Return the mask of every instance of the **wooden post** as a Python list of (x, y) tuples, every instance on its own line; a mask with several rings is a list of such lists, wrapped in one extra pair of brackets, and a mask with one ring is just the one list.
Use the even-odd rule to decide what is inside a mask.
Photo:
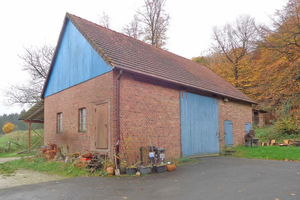
[(31, 138), (31, 122), (28, 122), (28, 151), (30, 151), (31, 146), (30, 142)]
[(11, 141), (8, 141), (8, 149), (10, 153), (11, 151)]

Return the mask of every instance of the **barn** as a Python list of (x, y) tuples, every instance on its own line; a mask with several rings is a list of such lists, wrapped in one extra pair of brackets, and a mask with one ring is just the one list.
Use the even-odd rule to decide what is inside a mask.
[(59, 145), (68, 145), (69, 153), (89, 151), (105, 153), (112, 157), (116, 153), (125, 151), (129, 142), (124, 140), (130, 138), (130, 145), (136, 147), (147, 144), (167, 148), (166, 156), (171, 157), (209, 155), (215, 155), (225, 146), (232, 146), (243, 144), (245, 132), (251, 128), (252, 120), (252, 106), (255, 102), (205, 66), (196, 63), (162, 49), (157, 48), (135, 39), (103, 27), (74, 15), (67, 13), (65, 17), (48, 75), (43, 88), (42, 97), (44, 101), (44, 119), (45, 143), (55, 143)]

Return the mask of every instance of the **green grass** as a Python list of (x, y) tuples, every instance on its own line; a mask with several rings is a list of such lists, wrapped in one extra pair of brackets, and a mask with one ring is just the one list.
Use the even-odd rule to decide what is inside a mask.
[(260, 139), (260, 142), (267, 142), (272, 139), (276, 140), (276, 143), (282, 143), (284, 139), (287, 139), (300, 140), (300, 135), (289, 135), (280, 133), (276, 130), (274, 126), (268, 126), (270, 127), (260, 128), (255, 128), (256, 137), (255, 135), (255, 137)]
[[(14, 131), (12, 133), (0, 136), (0, 157), (18, 156), (14, 153), (22, 151), (27, 150), (28, 144), (28, 131)], [(44, 141), (39, 137), (32, 131), (31, 134), (31, 145), (32, 149), (39, 149), (41, 145), (42, 146)], [(44, 129), (42, 129), (36, 130), (37, 133), (43, 137), (44, 133)], [(11, 151), (9, 152), (8, 146), (6, 142), (11, 141)], [(8, 153), (7, 155), (4, 153)]]
[(2, 153), (0, 153), (0, 158), (15, 157), (23, 157), (32, 156), (36, 154), (36, 151), (30, 151), (32, 152), (27, 152), (20, 154), (15, 153), (17, 152)]
[(289, 146), (285, 147), (273, 146), (259, 146), (258, 148), (252, 147), (253, 148), (237, 146), (239, 147), (237, 147), (232, 148), (237, 151), (232, 155), (235, 157), (242, 157), (258, 159), (277, 160), (285, 160), (296, 161), (300, 161), (300, 147)]
[(0, 174), (10, 174), (14, 172), (15, 170), (22, 169), (34, 170), (42, 172), (47, 172), (51, 174), (55, 174), (68, 177), (84, 176), (99, 175), (99, 171), (94, 172), (94, 174), (90, 174), (90, 173), (84, 170), (77, 169), (72, 163), (51, 162), (47, 162), (44, 158), (35, 158), (31, 157), (33, 158), (23, 158), (19, 160), (16, 160), (0, 164)]

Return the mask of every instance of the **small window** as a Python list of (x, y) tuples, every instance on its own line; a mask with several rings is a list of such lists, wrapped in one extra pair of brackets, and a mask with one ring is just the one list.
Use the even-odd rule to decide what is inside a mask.
[(86, 108), (83, 108), (79, 109), (79, 132), (85, 132), (86, 130)]
[(57, 113), (57, 133), (61, 133), (62, 131), (62, 113)]

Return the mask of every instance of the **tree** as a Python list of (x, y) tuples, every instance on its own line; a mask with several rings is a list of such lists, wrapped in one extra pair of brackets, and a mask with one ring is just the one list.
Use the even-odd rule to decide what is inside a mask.
[(13, 124), (9, 122), (7, 122), (2, 128), (3, 132), (6, 134), (7, 134), (11, 133), (14, 129), (14, 124)]
[[(166, 13), (164, 9), (166, 0), (144, 0), (144, 5), (142, 9), (137, 11), (137, 12), (140, 24), (141, 23), (143, 31), (143, 40), (148, 43), (154, 46), (161, 48), (166, 44), (166, 40), (167, 38), (166, 33), (168, 29), (170, 18), (169, 14)], [(131, 33), (127, 35), (131, 35), (134, 33), (130, 32)]]
[(109, 29), (110, 28), (110, 24), (111, 18), (104, 12), (103, 12), (101, 17), (99, 14), (100, 21), (99, 19), (99, 24), (104, 27)]
[(225, 25), (222, 29), (214, 27), (213, 32), (213, 40), (215, 41), (215, 45), (213, 47), (216, 53), (220, 54), (220, 53), (224, 54), (230, 65), (233, 71), (234, 77), (234, 85), (237, 87), (241, 86), (239, 81), (241, 68), (241, 64), (246, 57), (246, 55), (255, 49), (258, 36), (258, 34), (254, 18), (253, 18), (248, 15), (240, 15), (234, 23)]
[(298, 0), (289, 0), (285, 6), (280, 10), (277, 11), (272, 18), (272, 26), (261, 25), (260, 28), (261, 39), (260, 46), (262, 56), (256, 66), (261, 66), (259, 79), (260, 83), (258, 89), (260, 95), (259, 100), (266, 103), (270, 106), (275, 107), (281, 106), (285, 102), (290, 101), (291, 110), (299, 108), (300, 102), (300, 23), (300, 4)]
[(25, 47), (23, 55), (19, 55), (19, 57), (23, 62), (22, 66), (22, 70), (27, 72), (30, 77), (29, 82), (20, 84), (12, 85), (3, 92), (7, 98), (6, 97), (5, 103), (8, 105), (18, 104), (22, 106), (27, 105), (31, 105), (39, 101), (44, 82), (47, 76), (52, 59), (54, 51), (54, 47), (46, 44), (40, 47)]
[(300, 56), (300, 2), (297, 0), (289, 0), (286, 5), (282, 9), (277, 11), (273, 17), (271, 17), (272, 22), (272, 26), (269, 27), (265, 25), (260, 25), (260, 33), (263, 37), (263, 41), (262, 45), (270, 50), (277, 51), (283, 54), (290, 60), (297, 60)]
[(143, 34), (142, 28), (140, 22), (140, 20), (137, 14), (135, 14), (133, 19), (130, 23), (125, 25), (122, 30), (122, 32), (126, 35), (127, 35), (136, 39), (141, 39), (141, 38)]

